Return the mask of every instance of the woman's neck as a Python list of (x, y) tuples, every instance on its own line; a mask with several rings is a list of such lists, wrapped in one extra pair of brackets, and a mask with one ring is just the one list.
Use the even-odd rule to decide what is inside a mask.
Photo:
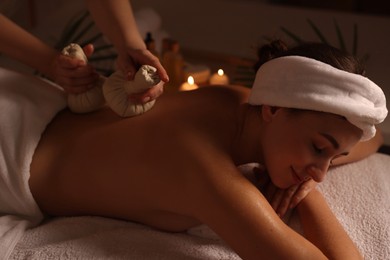
[(255, 162), (259, 163), (263, 163), (263, 159), (261, 140), (261, 125), (262, 127), (261, 111), (259, 106), (252, 106), (248, 104), (245, 104), (240, 111), (237, 124), (238, 124), (237, 132), (234, 139), (233, 144), (232, 151), (232, 155), (234, 162), (238, 165)]

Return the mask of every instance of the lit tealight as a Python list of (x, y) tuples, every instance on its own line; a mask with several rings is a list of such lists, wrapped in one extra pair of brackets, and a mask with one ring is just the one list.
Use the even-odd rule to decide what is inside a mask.
[(219, 69), (218, 72), (213, 74), (210, 79), (210, 84), (213, 85), (225, 85), (229, 84), (229, 79), (227, 75), (225, 75), (223, 70), (221, 69)]
[(195, 84), (194, 79), (192, 76), (189, 76), (187, 80), (187, 82), (183, 83), (180, 88), (181, 91), (186, 91), (193, 90), (198, 88), (198, 86), (199, 85)]

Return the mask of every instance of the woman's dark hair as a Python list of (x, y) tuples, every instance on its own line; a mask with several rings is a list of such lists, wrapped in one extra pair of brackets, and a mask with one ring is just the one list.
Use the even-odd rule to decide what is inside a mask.
[(364, 75), (365, 71), (363, 66), (357, 58), (349, 54), (329, 45), (321, 43), (304, 43), (294, 47), (288, 48), (284, 42), (280, 40), (276, 40), (271, 42), (260, 47), (257, 52), (258, 60), (254, 66), (256, 72), (260, 66), (266, 62), (272, 59), (285, 56), (301, 56), (311, 58), (328, 64), (338, 69), (357, 74)]

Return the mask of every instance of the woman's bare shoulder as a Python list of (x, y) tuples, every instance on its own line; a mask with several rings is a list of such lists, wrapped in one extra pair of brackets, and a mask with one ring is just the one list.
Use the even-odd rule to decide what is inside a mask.
[(204, 89), (208, 89), (212, 91), (223, 92), (227, 94), (229, 93), (232, 95), (239, 95), (245, 97), (246, 97), (249, 95), (250, 89), (246, 87), (239, 85), (224, 85), (222, 86), (208, 86), (201, 88), (200, 89), (200, 90)]
[(247, 88), (242, 86), (236, 85), (226, 85), (222, 86), (208, 86), (202, 87), (193, 92), (199, 95), (201, 95), (214, 99), (225, 100), (229, 102), (235, 102), (242, 103), (247, 102), (250, 90)]

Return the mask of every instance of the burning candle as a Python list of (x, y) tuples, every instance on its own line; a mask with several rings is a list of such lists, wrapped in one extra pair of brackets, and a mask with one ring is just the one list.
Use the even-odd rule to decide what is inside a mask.
[(210, 84), (215, 85), (225, 85), (229, 84), (229, 79), (227, 75), (225, 75), (223, 70), (221, 69), (219, 69), (218, 72), (213, 74), (210, 79)]
[(195, 84), (194, 79), (192, 76), (189, 76), (187, 80), (188, 81), (184, 83), (180, 86), (180, 90), (182, 91), (186, 91), (193, 90), (198, 88), (198, 86), (199, 85)]

